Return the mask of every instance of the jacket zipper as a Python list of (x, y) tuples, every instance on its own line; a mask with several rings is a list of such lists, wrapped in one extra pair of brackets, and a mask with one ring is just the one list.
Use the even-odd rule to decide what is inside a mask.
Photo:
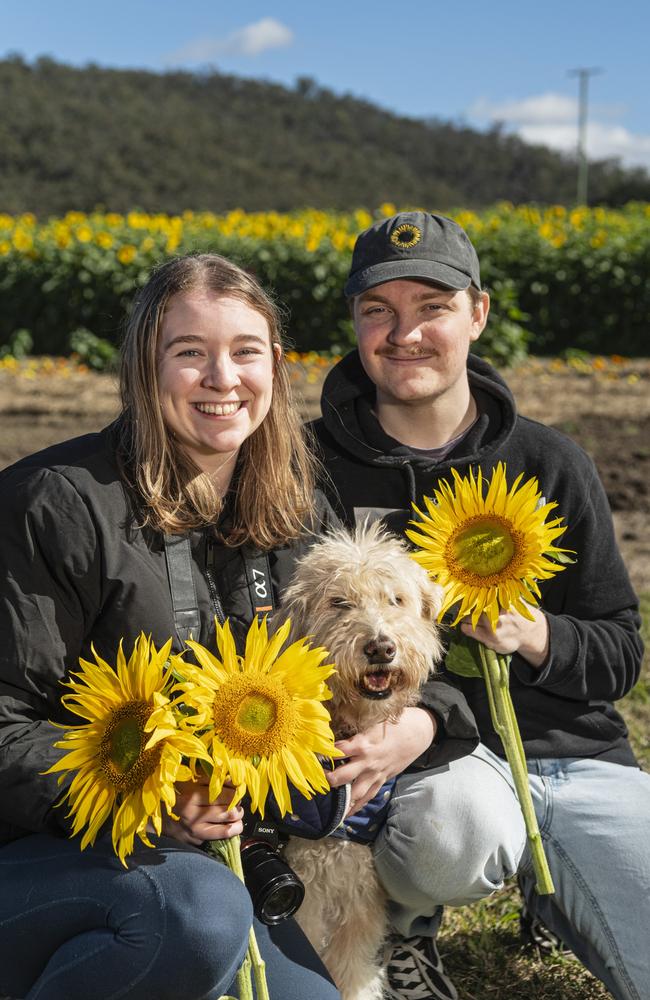
[(212, 569), (214, 563), (213, 542), (211, 538), (207, 539), (207, 557), (205, 570), (213, 611), (220, 625), (223, 626), (226, 619), (216, 585)]

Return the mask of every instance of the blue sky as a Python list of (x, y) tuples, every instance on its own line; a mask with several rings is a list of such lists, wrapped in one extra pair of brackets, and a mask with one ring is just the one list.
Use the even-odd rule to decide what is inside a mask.
[(590, 78), (588, 148), (590, 156), (620, 156), (626, 163), (650, 166), (650, 61), (646, 55), (650, 30), (650, 4), (645, 0), (619, 0), (618, 5), (594, 0), (547, 0), (542, 5), (528, 0), (466, 0), (462, 4), (425, 0), (398, 3), (379, 0), (331, 0), (327, 3), (291, 0), (227, 3), (216, 0), (94, 0), (0, 0), (0, 56), (17, 51), (29, 60), (44, 54), (77, 66), (90, 62), (119, 67), (204, 69), (210, 65), (224, 72), (293, 84), (298, 76), (308, 76), (338, 93), (348, 92), (412, 117), (435, 117), (485, 128), (496, 119), (525, 138), (569, 150), (575, 149), (578, 85), (567, 71), (578, 67), (597, 68), (600, 72)]

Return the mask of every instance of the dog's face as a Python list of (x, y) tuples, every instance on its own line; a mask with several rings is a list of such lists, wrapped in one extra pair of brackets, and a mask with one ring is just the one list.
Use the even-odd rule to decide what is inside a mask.
[(397, 716), (404, 707), (417, 701), (417, 692), (442, 654), (435, 618), (441, 605), (441, 589), (431, 582), (425, 571), (408, 556), (406, 546), (374, 525), (356, 530), (354, 537), (339, 531), (315, 545), (299, 563), (297, 573), (283, 605), (283, 615), (292, 617), (294, 635), (311, 635), (316, 644), (325, 646), (338, 670), (328, 681), (333, 692), (332, 713), (336, 723), (362, 728), (375, 721)]
[(345, 572), (335, 572), (321, 579), (319, 593), (306, 611), (317, 641), (328, 648), (337, 666), (338, 681), (364, 698), (386, 700), (403, 688), (417, 689), (426, 678), (433, 664), (433, 658), (421, 654), (430, 649), (437, 632), (433, 623), (433, 610), (428, 592), (430, 582), (411, 570), (412, 562), (407, 556), (389, 563), (349, 562)]

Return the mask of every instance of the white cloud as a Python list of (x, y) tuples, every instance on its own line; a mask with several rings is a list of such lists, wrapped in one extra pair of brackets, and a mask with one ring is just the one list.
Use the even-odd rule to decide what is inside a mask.
[[(498, 103), (482, 98), (475, 103), (468, 114), (481, 121), (502, 122), (509, 131), (515, 132), (528, 142), (545, 145), (564, 152), (576, 151), (578, 131), (578, 99), (557, 93), (547, 93), (522, 99)], [(593, 104), (588, 107), (588, 115), (586, 139), (588, 156), (592, 159), (619, 158), (626, 166), (642, 166), (650, 170), (650, 134), (632, 132), (617, 122), (625, 112), (624, 107)]]
[(548, 93), (515, 101), (508, 101), (500, 103), (495, 103), (483, 98), (479, 99), (470, 110), (470, 114), (482, 119), (488, 119), (517, 124), (540, 122), (555, 123), (575, 122), (577, 113), (577, 103), (575, 99), (560, 94)]
[(166, 57), (166, 63), (170, 65), (179, 65), (207, 63), (222, 56), (256, 56), (263, 52), (274, 48), (285, 47), (293, 43), (294, 37), (292, 30), (274, 18), (268, 17), (243, 27), (222, 38), (205, 37), (189, 42)]

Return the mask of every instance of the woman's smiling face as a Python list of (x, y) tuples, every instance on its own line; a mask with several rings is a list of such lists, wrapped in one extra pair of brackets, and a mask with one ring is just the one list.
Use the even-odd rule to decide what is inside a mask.
[(188, 455), (203, 472), (210, 474), (223, 469), (224, 458), (231, 457), (233, 466), (239, 448), (264, 420), (271, 405), (273, 385), (274, 362), (280, 351), (279, 345), (271, 343), (267, 319), (241, 299), (200, 289), (175, 294), (169, 301), (162, 320), (157, 355), (158, 389), (164, 422)]

